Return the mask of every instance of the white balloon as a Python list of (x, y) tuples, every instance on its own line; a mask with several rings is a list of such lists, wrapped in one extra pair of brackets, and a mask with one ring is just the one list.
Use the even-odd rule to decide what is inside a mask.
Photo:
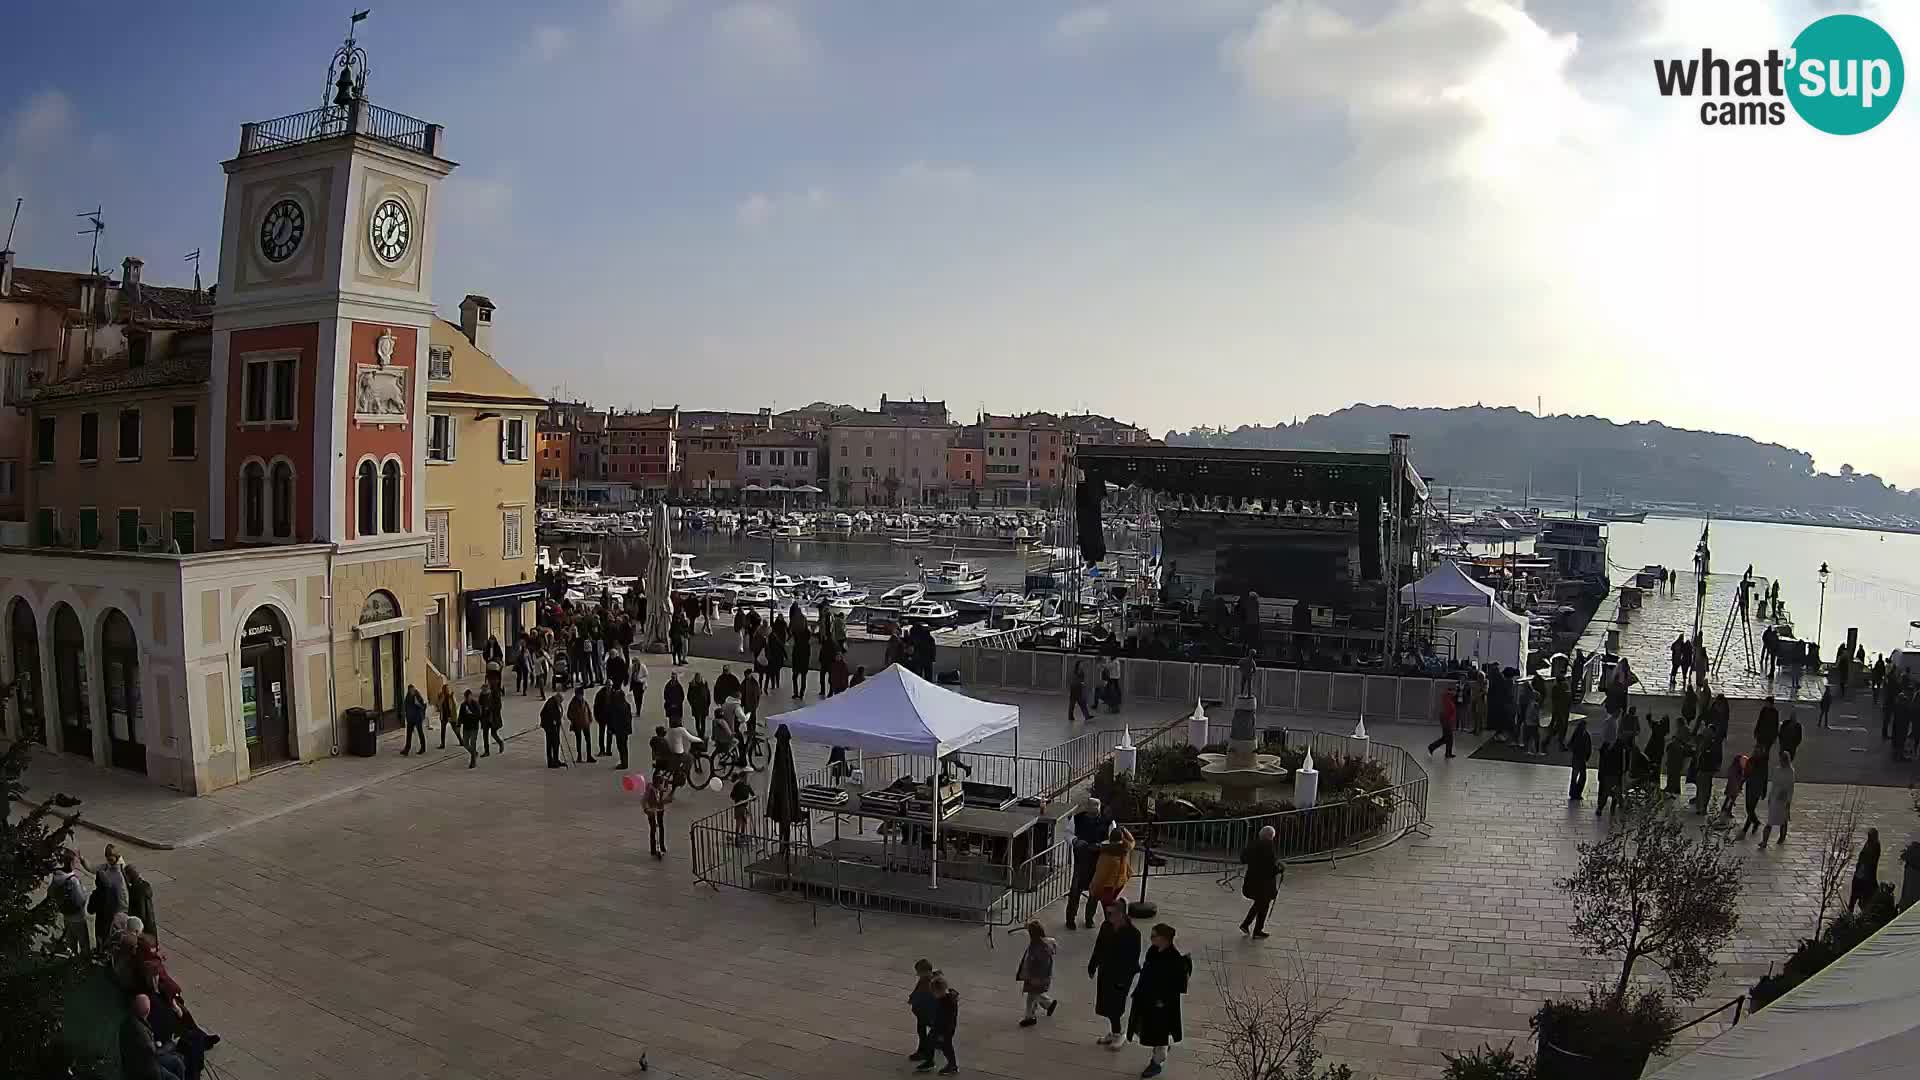
[(718, 776), (715, 776), (710, 779), (707, 786), (709, 791), (717, 792), (721, 791), (724, 786), (722, 779)]

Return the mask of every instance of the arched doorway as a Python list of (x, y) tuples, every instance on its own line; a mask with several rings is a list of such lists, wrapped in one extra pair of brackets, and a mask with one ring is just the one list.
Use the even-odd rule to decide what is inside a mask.
[(368, 646), (367, 667), (372, 683), (372, 710), (377, 716), (379, 731), (396, 730), (402, 726), (401, 709), (405, 686), (405, 626), (395, 598), (383, 589), (370, 594), (362, 609), (357, 631)]
[(63, 603), (54, 608), (52, 619), (52, 634), (55, 686), (55, 707), (62, 730), (62, 746), (68, 752), (92, 759), (93, 748), (82, 625), (70, 605)]
[(273, 764), (292, 759), (294, 750), (291, 740), (293, 705), (289, 678), (288, 635), (278, 611), (270, 606), (261, 606), (251, 614), (242, 628), (240, 650), (241, 712), (251, 771), (256, 771)]
[(146, 763), (140, 681), (141, 674), (138, 646), (130, 623), (121, 611), (112, 608), (103, 622), (100, 648), (111, 764), (115, 767), (145, 773)]
[(21, 738), (47, 745), (46, 720), (39, 679), (42, 675), (40, 660), (39, 631), (32, 609), (24, 598), (17, 597), (12, 601), (9, 614), (10, 652), (14, 676), (17, 717), (14, 728)]

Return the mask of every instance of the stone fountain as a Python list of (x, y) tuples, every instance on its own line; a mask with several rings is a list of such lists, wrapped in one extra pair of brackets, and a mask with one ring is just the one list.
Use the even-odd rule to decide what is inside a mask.
[(1287, 772), (1276, 755), (1255, 753), (1255, 718), (1256, 700), (1251, 694), (1241, 694), (1235, 700), (1227, 754), (1201, 753), (1202, 773), (1206, 779), (1219, 785), (1223, 801), (1233, 805), (1255, 802), (1260, 788), (1278, 786), (1288, 781)]

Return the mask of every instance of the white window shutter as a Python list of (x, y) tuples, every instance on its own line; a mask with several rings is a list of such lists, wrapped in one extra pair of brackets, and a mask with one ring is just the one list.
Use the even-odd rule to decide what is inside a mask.
[(454, 460), (456, 456), (456, 445), (457, 423), (454, 414), (448, 414), (445, 419), (445, 455), (447, 460)]
[(509, 423), (504, 417), (499, 423), (499, 431), (498, 435), (499, 445), (499, 457), (502, 462), (510, 460), (508, 453), (508, 437)]

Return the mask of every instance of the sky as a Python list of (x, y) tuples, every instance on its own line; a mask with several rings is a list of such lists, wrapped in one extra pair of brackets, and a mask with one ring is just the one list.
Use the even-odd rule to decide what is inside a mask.
[[(467, 291), (498, 303), (495, 352), (533, 388), (612, 405), (746, 408), (915, 396), (945, 398), (954, 412), (1092, 409), (1163, 430), (1284, 421), (1353, 404), (1499, 404), (1734, 432), (1806, 449), (1826, 472), (1845, 464), (1920, 486), (1912, 266), (1920, 244), (1920, 99), (1863, 136), (1826, 136), (1792, 118), (1783, 127), (1705, 128), (1694, 104), (1657, 95), (1652, 59), (1782, 49), (1819, 13), (1859, 10), (1920, 55), (1920, 0), (1105, 0), (591, 0), (579, 3), (371, 3), (362, 31), (375, 103), (445, 125), (453, 172), (437, 217), (436, 303), (450, 318)], [(29, 4), (9, 14), (8, 96), (0, 100), (0, 200), (26, 199), (14, 245), (22, 265), (85, 269), (88, 253), (75, 212), (104, 206), (103, 264), (140, 255), (150, 282), (190, 282), (183, 252), (218, 249), (223, 173), (243, 124), (318, 106), (347, 6), (207, 0), (190, 6)]]

